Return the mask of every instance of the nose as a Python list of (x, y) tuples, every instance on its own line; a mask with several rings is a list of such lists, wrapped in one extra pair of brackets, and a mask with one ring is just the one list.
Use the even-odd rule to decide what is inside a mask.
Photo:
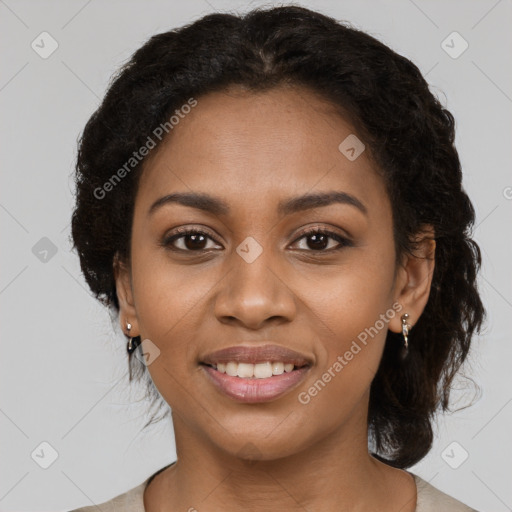
[(248, 329), (255, 330), (261, 329), (270, 323), (287, 323), (292, 321), (296, 314), (297, 304), (294, 293), (280, 271), (272, 267), (271, 255), (266, 256), (268, 251), (264, 251), (256, 260), (249, 263), (235, 254), (235, 262), (225, 278), (221, 281), (222, 287), (218, 292), (215, 302), (215, 315), (220, 322), (238, 324)]

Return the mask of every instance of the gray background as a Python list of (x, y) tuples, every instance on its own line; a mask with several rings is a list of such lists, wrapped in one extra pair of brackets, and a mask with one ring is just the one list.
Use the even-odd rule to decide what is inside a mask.
[[(124, 337), (112, 325), (109, 315), (91, 296), (80, 273), (77, 255), (70, 251), (69, 222), (73, 199), (72, 173), (78, 136), (103, 96), (110, 76), (149, 36), (184, 24), (212, 11), (243, 11), (264, 3), (220, 0), (168, 1), (30, 1), (0, 0), (1, 75), (0, 82), (1, 175), (0, 204), (1, 247), (0, 300), (2, 355), (0, 359), (0, 428), (1, 434), (0, 511), (61, 511), (102, 502), (130, 489), (175, 458), (172, 425), (163, 422), (140, 434), (145, 419), (142, 387), (129, 390)], [(512, 1), (325, 1), (297, 3), (353, 23), (414, 61), (457, 121), (457, 143), (464, 171), (464, 183), (477, 211), (475, 238), (482, 250), (484, 261), (479, 283), (489, 317), (485, 332), (474, 340), (471, 363), (466, 370), (483, 391), (473, 407), (439, 418), (433, 450), (413, 471), (444, 491), (482, 511), (512, 511), (511, 460), (512, 393), (509, 366), (512, 356), (510, 319), (512, 315), (511, 242), (512, 176), (511, 172), (512, 74), (510, 62)], [(30, 45), (46, 30), (58, 44), (58, 49), (45, 60)], [(470, 47), (455, 59), (446, 52), (441, 43), (456, 30)], [(459, 380), (455, 397), (461, 406), (474, 396), (467, 381)], [(51, 449), (43, 447), (44, 457), (38, 456), (43, 442), (49, 443), (59, 456), (46, 470), (39, 466), (51, 457)], [(453, 53), (461, 50), (462, 39), (447, 39)], [(50, 40), (45, 38), (45, 50), (51, 49)]]

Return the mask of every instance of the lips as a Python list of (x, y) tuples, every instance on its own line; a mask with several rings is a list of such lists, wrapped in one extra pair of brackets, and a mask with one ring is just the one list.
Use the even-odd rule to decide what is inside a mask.
[(307, 376), (310, 370), (310, 366), (305, 366), (284, 374), (261, 379), (253, 378), (243, 378), (231, 376), (220, 372), (210, 366), (203, 365), (201, 366), (208, 381), (219, 391), (225, 396), (236, 402), (241, 402), (251, 404), (273, 401), (289, 393), (303, 382)]
[(270, 361), (281, 362), (285, 364), (292, 364), (297, 367), (311, 366), (313, 362), (311, 358), (305, 355), (282, 346), (271, 344), (260, 346), (234, 346), (219, 350), (206, 355), (200, 359), (200, 362), (207, 365), (216, 365), (219, 363), (226, 363), (231, 362), (255, 364)]
[[(254, 403), (273, 401), (288, 393), (299, 385), (306, 378), (313, 363), (312, 358), (300, 353), (278, 345), (269, 344), (261, 346), (233, 346), (210, 353), (201, 358), (200, 364), (208, 381), (219, 391), (224, 395), (237, 402)], [(244, 363), (253, 365), (270, 362), (278, 362), (288, 366), (289, 370), (277, 375), (265, 378), (242, 378), (238, 376), (228, 375), (217, 369), (218, 364), (237, 363)]]

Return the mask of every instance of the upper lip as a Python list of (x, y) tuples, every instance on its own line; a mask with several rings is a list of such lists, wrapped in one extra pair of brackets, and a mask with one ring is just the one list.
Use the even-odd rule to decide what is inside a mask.
[(227, 363), (232, 361), (240, 363), (251, 363), (253, 364), (267, 362), (267, 361), (289, 363), (299, 367), (312, 364), (312, 359), (300, 353), (279, 345), (269, 344), (259, 346), (234, 346), (225, 348), (211, 353), (205, 356), (201, 359), (201, 363), (213, 365), (220, 363)]

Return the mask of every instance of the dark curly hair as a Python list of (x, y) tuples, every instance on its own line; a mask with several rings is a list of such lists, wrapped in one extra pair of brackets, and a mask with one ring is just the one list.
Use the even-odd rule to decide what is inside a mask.
[[(115, 255), (128, 261), (135, 194), (144, 158), (106, 194), (98, 192), (146, 141), (155, 128), (167, 122), (174, 111), (194, 98), (235, 85), (257, 93), (282, 85), (306, 88), (327, 100), (350, 121), (367, 147), (366, 153), (383, 179), (391, 201), (397, 264), (404, 254), (415, 254), (415, 236), (426, 224), (434, 227), (436, 244), (435, 267), (429, 299), (410, 336), (409, 354), (404, 363), (397, 357), (402, 335), (389, 331), (381, 363), (371, 385), (367, 434), (376, 451), (372, 455), (392, 466), (405, 469), (423, 459), (433, 444), (433, 420), (438, 409), (447, 410), (452, 381), (467, 357), (474, 332), (479, 331), (486, 315), (477, 287), (477, 276), (481, 263), (481, 253), (470, 232), (475, 220), (474, 209), (462, 186), (461, 164), (454, 144), (455, 126), (453, 115), (438, 102), (416, 65), (366, 33), (313, 10), (292, 5), (254, 10), (242, 16), (218, 13), (205, 16), (183, 27), (152, 36), (114, 76), (102, 103), (87, 123), (79, 140), (76, 170), (76, 205), (72, 218), (72, 236), (85, 278), (93, 293), (116, 316), (119, 311), (113, 267)], [(163, 401), (139, 361), (139, 376), (144, 373), (153, 398)]]

